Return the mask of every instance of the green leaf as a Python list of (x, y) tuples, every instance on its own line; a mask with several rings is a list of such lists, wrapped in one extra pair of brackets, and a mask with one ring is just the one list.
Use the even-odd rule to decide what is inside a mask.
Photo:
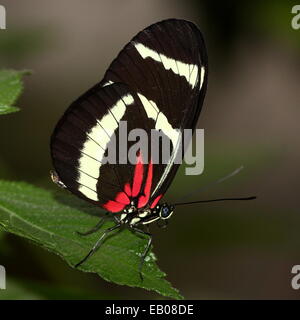
[[(113, 225), (111, 221), (106, 222), (98, 232), (86, 237), (79, 236), (75, 231), (86, 231), (98, 223), (102, 210), (65, 193), (62, 189), (57, 195), (22, 182), (14, 182), (0, 181), (0, 224), (7, 231), (29, 239), (63, 258), (70, 266), (74, 266), (86, 255), (105, 229)], [(164, 279), (165, 274), (159, 270), (155, 262), (156, 258), (152, 252), (147, 256), (142, 272), (144, 278), (142, 282), (139, 276), (138, 269), (140, 258), (148, 240), (133, 233), (127, 229), (116, 232), (106, 240), (96, 253), (80, 267), (81, 271), (98, 273), (103, 279), (119, 284), (142, 288), (155, 291), (162, 295), (177, 299), (182, 298), (176, 289), (172, 288), (169, 282)]]
[(30, 72), (26, 71), (3, 70), (0, 70), (0, 115), (15, 112), (19, 110), (17, 107), (13, 106), (22, 92), (23, 88), (22, 77)]
[(3, 227), (2, 229), (0, 225), (0, 241), (3, 239), (6, 233), (3, 229)]
[(0, 114), (2, 115), (16, 112), (20, 110), (18, 107), (13, 107), (5, 105), (0, 105)]

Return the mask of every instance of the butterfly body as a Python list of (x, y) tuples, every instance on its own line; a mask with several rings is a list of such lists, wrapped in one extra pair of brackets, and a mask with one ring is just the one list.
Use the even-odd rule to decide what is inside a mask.
[(147, 225), (152, 223), (161, 219), (164, 220), (170, 218), (174, 211), (174, 207), (165, 203), (156, 205), (154, 208), (146, 207), (139, 210), (133, 203), (125, 209), (124, 209), (120, 216), (119, 222), (122, 224), (128, 224), (131, 226)]

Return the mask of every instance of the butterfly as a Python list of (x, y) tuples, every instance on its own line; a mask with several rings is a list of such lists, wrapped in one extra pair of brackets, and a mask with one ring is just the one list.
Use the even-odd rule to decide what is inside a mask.
[[(174, 178), (179, 166), (174, 160), (182, 150), (178, 147), (182, 143), (181, 134), (185, 129), (194, 130), (202, 107), (207, 87), (208, 69), (207, 52), (202, 34), (194, 23), (177, 19), (167, 19), (153, 24), (141, 31), (129, 41), (107, 69), (103, 79), (73, 102), (60, 119), (51, 137), (51, 155), (55, 171), (52, 171), (52, 181), (81, 198), (106, 210), (107, 214), (112, 214), (116, 222), (114, 226), (106, 230), (85, 258), (75, 266), (81, 265), (96, 251), (108, 233), (126, 224), (132, 231), (149, 236), (148, 244), (142, 256), (139, 271), (142, 279), (142, 266), (151, 245), (152, 235), (143, 228), (156, 221), (165, 222), (172, 216), (175, 206), (161, 201)], [(112, 141), (119, 147), (125, 143), (118, 135), (122, 121), (127, 123), (128, 130), (139, 128), (147, 133), (147, 142), (151, 144), (151, 131), (157, 131), (170, 141), (171, 153), (166, 163), (153, 162), (153, 154), (147, 154), (141, 149), (136, 149), (134, 163), (123, 162), (124, 157), (119, 155), (116, 163), (108, 163), (104, 161)], [(102, 221), (91, 230), (80, 235), (86, 235), (98, 230)], [(127, 141), (126, 151), (133, 146), (133, 141)]]

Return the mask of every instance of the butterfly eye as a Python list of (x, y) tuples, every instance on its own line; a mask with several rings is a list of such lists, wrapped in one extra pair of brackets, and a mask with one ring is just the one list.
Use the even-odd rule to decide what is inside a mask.
[(171, 212), (168, 206), (163, 206), (160, 212), (160, 215), (162, 219), (167, 219), (169, 216)]

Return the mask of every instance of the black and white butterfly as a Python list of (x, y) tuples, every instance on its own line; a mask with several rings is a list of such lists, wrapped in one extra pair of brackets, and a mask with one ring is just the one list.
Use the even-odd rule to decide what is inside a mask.
[[(180, 150), (181, 137), (179, 133), (185, 129), (194, 129), (202, 107), (207, 85), (208, 66), (206, 48), (201, 32), (193, 23), (185, 20), (169, 19), (154, 24), (139, 32), (123, 49), (109, 67), (101, 81), (72, 103), (58, 123), (51, 138), (51, 154), (55, 170), (52, 174), (53, 181), (85, 200), (103, 208), (109, 213), (113, 214), (116, 220), (116, 225), (105, 232), (86, 257), (78, 265), (82, 263), (96, 250), (107, 233), (125, 224), (135, 231), (149, 235), (149, 243), (142, 257), (140, 269), (151, 244), (151, 235), (140, 227), (156, 221), (166, 221), (172, 214), (175, 206), (160, 202), (174, 177), (179, 166), (174, 160)], [(151, 155), (143, 155), (141, 151), (136, 153), (136, 164), (111, 164), (102, 162), (111, 141), (112, 132), (118, 135), (120, 121), (127, 121), (128, 129), (141, 128), (148, 132), (155, 130), (164, 133), (171, 142), (172, 152), (168, 163), (152, 163)], [(97, 227), (86, 233), (96, 231)]]

